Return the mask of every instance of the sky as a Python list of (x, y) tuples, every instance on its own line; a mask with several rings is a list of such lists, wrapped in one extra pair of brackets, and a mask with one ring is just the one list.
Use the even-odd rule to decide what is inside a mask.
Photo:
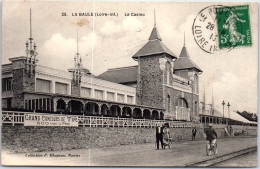
[[(243, 111), (245, 110), (253, 113), (257, 113), (258, 90), (257, 91), (258, 64), (258, 34), (257, 5), (250, 5), (250, 19), (253, 44), (251, 47), (239, 47), (226, 52), (215, 54), (210, 54), (203, 51), (195, 42), (192, 32), (192, 25), (194, 20), (200, 11), (207, 6), (220, 4), (228, 6), (231, 6), (239, 4), (223, 3), (219, 2), (213, 3), (197, 3), (155, 2), (70, 2), (30, 2), (26, 1), (16, 2), (10, 2), (4, 1), (2, 5), (2, 64), (10, 63), (9, 58), (20, 56), (25, 56), (25, 43), (29, 36), (29, 12), (31, 7), (32, 13), (32, 35), (38, 47), (38, 64), (62, 70), (66, 70), (74, 66), (73, 59), (77, 51), (77, 28), (79, 36), (79, 52), (83, 60), (83, 66), (91, 71), (93, 74), (98, 75), (110, 68), (138, 65), (131, 57), (148, 41), (148, 39), (154, 24), (154, 8), (156, 12), (156, 25), (164, 44), (177, 56), (179, 56), (184, 42), (184, 31), (186, 47), (191, 58), (203, 71), (200, 77), (200, 101), (205, 90), (206, 102), (211, 104), (213, 91), (215, 107), (222, 112), (222, 101), (229, 102), (231, 106), (231, 112), (238, 110)], [(72, 13), (87, 13), (87, 12), (108, 13), (117, 13), (119, 16), (72, 16)], [(146, 16), (125, 16), (128, 13), (141, 13)], [(67, 16), (61, 16), (65, 12)]]

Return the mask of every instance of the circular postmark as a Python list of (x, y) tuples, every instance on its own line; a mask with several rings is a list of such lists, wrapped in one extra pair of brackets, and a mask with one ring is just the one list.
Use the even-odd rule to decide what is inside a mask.
[[(230, 39), (230, 34), (231, 36), (229, 21), (233, 16), (237, 16), (237, 15), (230, 7), (226, 7), (221, 5), (212, 5), (201, 10), (198, 14), (194, 20), (192, 30), (194, 38), (195, 41), (200, 48), (204, 51), (211, 54), (228, 52), (229, 51), (233, 49), (241, 39), (231, 40)], [(241, 29), (243, 27), (235, 25), (237, 29)]]

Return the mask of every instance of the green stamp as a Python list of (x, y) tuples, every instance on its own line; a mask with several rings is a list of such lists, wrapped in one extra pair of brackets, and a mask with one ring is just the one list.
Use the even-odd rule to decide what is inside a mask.
[(240, 46), (251, 46), (252, 44), (252, 39), (250, 26), (249, 7), (248, 5), (241, 5), (243, 6), (239, 6), (225, 7), (226, 6), (216, 8), (216, 19), (217, 23), (218, 39), (219, 47), (220, 49), (227, 48), (232, 48)]

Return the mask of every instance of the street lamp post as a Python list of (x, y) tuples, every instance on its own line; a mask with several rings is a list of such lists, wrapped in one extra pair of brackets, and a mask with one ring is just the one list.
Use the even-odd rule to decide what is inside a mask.
[(227, 105), (228, 109), (229, 121), (230, 124), (230, 111), (229, 107), (231, 106), (229, 102), (228, 103)]
[(223, 104), (223, 121), (224, 119), (224, 107), (225, 103), (223, 99), (222, 106)]

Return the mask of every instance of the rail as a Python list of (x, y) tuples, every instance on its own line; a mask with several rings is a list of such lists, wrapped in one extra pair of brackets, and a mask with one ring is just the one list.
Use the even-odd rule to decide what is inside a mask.
[(186, 167), (213, 167), (217, 164), (231, 159), (235, 158), (239, 156), (245, 155), (249, 153), (257, 151), (257, 146), (252, 146), (254, 147), (251, 147), (240, 150), (233, 152), (218, 156), (212, 157), (214, 158), (209, 158), (201, 161), (193, 162), (195, 163), (186, 164)]

